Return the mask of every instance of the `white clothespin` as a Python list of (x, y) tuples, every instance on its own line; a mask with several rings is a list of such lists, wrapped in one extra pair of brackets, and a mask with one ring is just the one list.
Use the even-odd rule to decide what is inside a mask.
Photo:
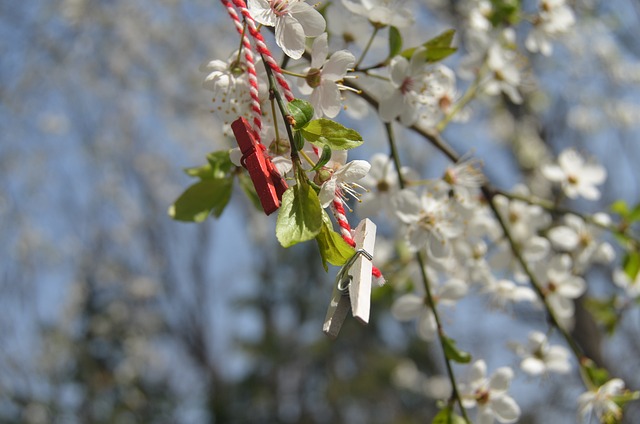
[(322, 331), (330, 337), (335, 340), (350, 308), (354, 317), (364, 324), (368, 324), (370, 312), (372, 269), (372, 262), (375, 244), (376, 226), (371, 220), (365, 219), (360, 222), (355, 231), (354, 238), (356, 245), (356, 252), (342, 268), (338, 273), (334, 287), (330, 304), (325, 319)]

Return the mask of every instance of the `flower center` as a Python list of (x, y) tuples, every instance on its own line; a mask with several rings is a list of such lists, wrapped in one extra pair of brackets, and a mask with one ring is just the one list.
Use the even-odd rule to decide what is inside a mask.
[(316, 88), (320, 86), (321, 80), (321, 70), (316, 68), (311, 68), (308, 72), (305, 78), (305, 80), (310, 87), (315, 89)]
[(327, 181), (331, 179), (332, 176), (334, 171), (332, 169), (325, 167), (324, 167), (317, 171), (314, 178), (314, 182), (318, 185), (322, 185), (323, 184)]
[(418, 225), (424, 229), (432, 229), (434, 226), (436, 222), (436, 218), (434, 214), (430, 213), (423, 213), (421, 217), (420, 217), (418, 221)]
[(476, 392), (476, 402), (480, 405), (482, 405), (487, 404), (490, 398), (490, 395), (488, 390), (484, 390), (478, 389)]
[(567, 178), (568, 183), (572, 185), (576, 185), (578, 182), (578, 178), (574, 175), (568, 175)]
[(406, 77), (403, 81), (400, 87), (401, 94), (405, 94), (412, 90), (414, 84), (414, 80), (410, 77)]
[(271, 4), (271, 8), (276, 16), (282, 16), (287, 14), (288, 12), (289, 0), (272, 0)]
[(452, 100), (451, 99), (448, 95), (444, 95), (438, 100), (439, 107), (443, 112), (447, 113), (449, 110), (452, 104)]
[(384, 180), (380, 180), (377, 184), (377, 188), (378, 192), (388, 192), (390, 188), (390, 186), (388, 182)]

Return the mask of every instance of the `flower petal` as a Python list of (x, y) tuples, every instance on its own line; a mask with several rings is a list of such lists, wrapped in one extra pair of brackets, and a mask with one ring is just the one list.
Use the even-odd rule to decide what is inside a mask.
[(299, 59), (302, 55), (305, 49), (305, 34), (302, 26), (294, 17), (285, 15), (279, 18), (276, 22), (276, 43), (283, 50), (285, 54), (293, 59)]
[(348, 183), (357, 181), (364, 177), (368, 173), (371, 166), (368, 161), (362, 160), (353, 160), (342, 167), (334, 174), (339, 181)]
[(333, 53), (328, 61), (324, 65), (321, 78), (336, 81), (342, 79), (346, 74), (348, 69), (352, 68), (355, 63), (355, 58), (353, 54), (346, 50), (341, 50)]
[(493, 374), (490, 379), (489, 386), (492, 390), (497, 391), (505, 391), (507, 390), (514, 375), (513, 370), (509, 367), (501, 367), (496, 370)]
[(402, 296), (395, 300), (391, 307), (391, 312), (394, 318), (400, 321), (408, 321), (417, 318), (425, 307), (424, 298), (411, 293)]
[(271, 6), (268, 0), (248, 0), (247, 5), (250, 13), (254, 20), (263, 25), (270, 26), (276, 26), (276, 14), (272, 11)]
[(519, 418), (521, 414), (520, 408), (513, 398), (506, 396), (501, 396), (494, 399), (491, 403), (492, 408), (496, 416), (501, 423), (512, 423), (516, 422)]
[(302, 26), (305, 35), (309, 37), (316, 37), (321, 35), (326, 29), (326, 22), (323, 16), (312, 6), (302, 1), (290, 4), (289, 10), (291, 14)]
[(419, 219), (419, 215), (422, 207), (420, 200), (416, 194), (409, 190), (402, 190), (396, 194), (393, 199), (396, 213), (400, 220), (407, 224), (415, 223)]

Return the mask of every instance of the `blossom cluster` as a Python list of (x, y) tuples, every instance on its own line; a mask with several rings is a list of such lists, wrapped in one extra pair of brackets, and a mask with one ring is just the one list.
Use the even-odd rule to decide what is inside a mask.
[[(613, 219), (605, 213), (589, 215), (558, 210), (563, 199), (599, 200), (608, 172), (585, 153), (569, 147), (541, 164), (529, 187), (546, 187), (541, 197), (525, 185), (517, 185), (509, 191), (494, 189), (486, 178), (482, 162), (470, 155), (459, 157), (435, 179), (421, 179), (420, 171), (401, 165), (392, 143), (392, 154), (375, 153), (369, 160), (347, 160), (347, 149), (331, 148), (329, 158), (314, 138), (294, 148), (286, 130), (290, 117), (270, 114), (274, 88), (263, 71), (257, 74), (258, 86), (252, 85), (247, 60), (240, 52), (233, 52), (227, 61), (214, 60), (202, 67), (208, 74), (203, 85), (214, 93), (214, 111), (228, 123), (239, 116), (253, 116), (251, 89), (257, 90), (263, 121), (258, 133), (268, 156), (283, 177), (292, 184), (300, 184), (295, 167), (300, 168), (316, 188), (321, 208), (350, 205), (350, 197), (357, 200), (356, 213), (386, 220), (396, 245), (429, 261), (412, 261), (392, 278), (396, 297), (390, 311), (398, 321), (417, 321), (417, 336), (425, 341), (444, 340), (438, 318), (441, 307), (452, 307), (471, 294), (485, 297), (491, 308), (512, 311), (515, 303), (548, 313), (558, 335), (568, 334), (573, 325), (576, 300), (587, 292), (586, 272), (596, 264), (612, 264), (617, 254), (607, 235)], [(447, 34), (410, 49), (392, 49), (387, 58), (372, 66), (361, 66), (379, 30), (387, 27), (394, 34), (414, 24), (414, 15), (404, 3), (385, 0), (347, 0), (331, 5), (323, 13), (301, 0), (248, 0), (248, 11), (258, 24), (274, 28), (276, 45), (295, 63), (282, 72), (289, 78), (296, 78), (298, 93), (312, 105), (314, 118), (328, 121), (345, 110), (353, 118), (363, 117), (368, 107), (363, 99), (376, 108), (381, 122), (389, 127), (397, 121), (428, 135), (445, 128), (450, 121), (465, 121), (471, 113), (467, 105), (475, 96), (503, 97), (515, 105), (526, 101), (526, 70), (518, 44), (516, 25), (524, 16), (532, 24), (521, 43), (530, 53), (553, 54), (553, 41), (569, 31), (577, 19), (565, 0), (541, 0), (538, 9), (529, 16), (487, 0), (464, 2), (466, 52), (456, 71), (440, 61), (455, 50)], [(470, 364), (469, 380), (460, 386), (460, 407), (478, 409), (477, 422), (516, 422), (522, 412), (507, 390), (515, 372), (509, 367), (500, 367), (489, 376), (483, 359)], [(516, 340), (508, 344), (519, 358), (522, 371), (531, 376), (568, 373), (584, 365), (571, 361), (575, 352), (560, 344), (551, 344), (549, 333), (532, 330), (525, 345)], [(581, 414), (603, 416), (621, 411), (611, 397), (623, 392), (623, 380), (614, 379), (598, 388), (591, 388), (578, 399)], [(630, 299), (640, 296), (640, 276), (618, 268), (613, 278)], [(381, 248), (374, 261), (381, 266), (399, 259), (391, 249)], [(360, 43), (361, 34), (353, 34), (354, 27), (373, 34), (368, 43)], [(233, 149), (230, 156), (235, 166), (242, 166), (241, 151)], [(457, 77), (474, 80), (461, 95)], [(402, 371), (398, 381), (423, 381)], [(341, 41), (341, 49), (331, 52), (330, 46)], [(296, 164), (298, 153), (307, 162)], [(359, 50), (359, 59), (348, 48)], [(256, 69), (265, 69), (258, 59)]]

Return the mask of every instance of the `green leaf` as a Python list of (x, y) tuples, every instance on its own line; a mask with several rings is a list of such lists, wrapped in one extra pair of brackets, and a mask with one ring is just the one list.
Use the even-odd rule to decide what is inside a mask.
[(229, 150), (223, 150), (210, 153), (207, 155), (207, 159), (212, 168), (213, 178), (223, 178), (227, 177), (229, 172), (235, 165), (231, 162), (230, 158), (230, 154)]
[(332, 149), (327, 145), (324, 145), (323, 148), (322, 153), (317, 163), (316, 164), (310, 171), (316, 171), (326, 165), (331, 158), (332, 153)]
[(520, 19), (519, 13), (520, 9), (520, 0), (491, 0), (492, 8), (493, 9), (489, 19), (493, 26), (496, 27), (500, 26), (504, 24), (509, 25), (514, 25), (518, 23)]
[(248, 175), (244, 173), (240, 173), (238, 176), (240, 186), (251, 202), (258, 211), (264, 211), (252, 181)]
[(443, 336), (442, 339), (443, 344), (446, 358), (455, 362), (460, 363), (469, 363), (472, 359), (470, 353), (462, 351), (457, 348), (455, 340), (452, 339), (446, 336)]
[(217, 217), (221, 215), (231, 196), (232, 186), (233, 179), (229, 178), (223, 179), (205, 179), (191, 186), (169, 207), (168, 212), (169, 216), (178, 221), (197, 222), (202, 222), (211, 214)]
[(447, 406), (441, 410), (437, 414), (432, 421), (431, 424), (465, 424), (465, 420), (463, 418), (452, 411), (452, 408)]
[[(455, 33), (455, 29), (450, 29), (427, 41), (420, 46), (425, 48), (421, 53), (427, 63), (434, 63), (444, 59), (457, 51), (457, 48), (451, 46)], [(418, 49), (418, 46), (404, 50), (400, 54), (408, 60), (410, 60)]]
[(355, 254), (355, 250), (336, 232), (332, 228), (331, 222), (327, 214), (323, 210), (323, 224), (320, 232), (316, 237), (316, 242), (317, 242), (325, 271), (328, 271), (327, 263), (336, 266), (342, 266)]
[(616, 296), (612, 296), (606, 299), (589, 298), (585, 299), (585, 307), (592, 315), (595, 321), (600, 324), (603, 325), (608, 335), (612, 335), (615, 331), (616, 327), (619, 322), (619, 314), (616, 305)]
[(599, 387), (606, 383), (609, 379), (609, 374), (607, 370), (603, 368), (599, 368), (592, 360), (588, 359), (583, 362), (583, 368), (586, 372), (589, 379), (595, 386)]
[(295, 122), (293, 126), (294, 129), (298, 130), (306, 125), (313, 118), (314, 112), (314, 108), (310, 103), (300, 99), (295, 99), (288, 103), (289, 112), (293, 118)]
[(623, 200), (616, 200), (610, 207), (611, 211), (619, 215), (624, 218), (625, 218), (630, 214), (629, 209), (627, 203)]
[(389, 26), (389, 53), (388, 58), (391, 58), (399, 54), (402, 48), (402, 44), (403, 42), (402, 37), (398, 29), (393, 26)]
[(634, 281), (640, 271), (640, 252), (636, 251), (629, 251), (623, 259), (623, 268), (628, 277), (633, 281)]
[(429, 40), (422, 45), (428, 49), (431, 48), (436, 48), (451, 47), (452, 42), (455, 34), (455, 29), (450, 29), (443, 32), (437, 36)]
[(320, 118), (309, 122), (305, 127), (301, 129), (303, 135), (305, 139), (316, 145), (320, 146), (324, 144), (328, 145), (332, 150), (348, 150), (360, 146), (363, 142), (361, 135), (355, 130), (347, 128), (336, 122), (328, 119)]
[(297, 184), (287, 189), (283, 195), (282, 202), (278, 215), (276, 223), (276, 235), (282, 246), (286, 248), (303, 241), (309, 240), (315, 237), (320, 233), (322, 226), (322, 209), (316, 192), (306, 183), (299, 179)]
[(210, 179), (214, 178), (213, 169), (211, 165), (208, 163), (204, 165), (199, 167), (193, 167), (185, 168), (184, 171), (189, 176), (201, 179)]
[(640, 203), (638, 203), (629, 214), (627, 218), (630, 223), (632, 223), (640, 220)]

